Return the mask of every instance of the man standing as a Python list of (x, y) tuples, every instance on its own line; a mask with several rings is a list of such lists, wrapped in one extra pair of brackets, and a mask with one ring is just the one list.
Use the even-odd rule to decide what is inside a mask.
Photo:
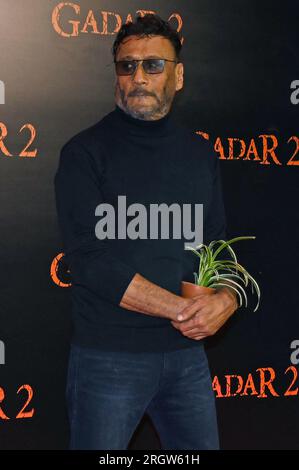
[(115, 87), (115, 109), (94, 125), (71, 138), (62, 148), (59, 165), (55, 178), (56, 204), (66, 255), (72, 278), (72, 302), (74, 326), (67, 380), (67, 398), (71, 435), (70, 449), (126, 449), (134, 431), (145, 412), (149, 414), (158, 432), (163, 449), (215, 449), (219, 448), (215, 406), (210, 374), (202, 339), (215, 333), (237, 309), (236, 295), (228, 288), (219, 289), (213, 296), (202, 295), (192, 299), (180, 297), (180, 283), (193, 277), (195, 262), (193, 254), (184, 250), (183, 238), (127, 237), (122, 221), (123, 214), (117, 214), (118, 230), (107, 229), (111, 236), (101, 239), (96, 229), (97, 215), (102, 215), (109, 205), (116, 209), (120, 196), (126, 196), (126, 206), (131, 205), (131, 217), (134, 203), (149, 209), (150, 205), (203, 204), (204, 218), (203, 227), (204, 243), (225, 237), (225, 214), (222, 199), (218, 158), (211, 152), (208, 142), (176, 124), (171, 109), (175, 93), (183, 87), (183, 65), (179, 58), (181, 43), (178, 33), (157, 15), (147, 14), (121, 27), (113, 46), (116, 76)]

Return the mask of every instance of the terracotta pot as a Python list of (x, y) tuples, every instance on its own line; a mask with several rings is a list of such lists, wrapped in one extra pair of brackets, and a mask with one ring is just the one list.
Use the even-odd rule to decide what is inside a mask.
[(189, 298), (199, 295), (203, 294), (207, 294), (211, 295), (215, 293), (216, 289), (208, 287), (196, 285), (196, 284), (190, 282), (182, 281), (181, 284), (181, 293), (182, 297)]

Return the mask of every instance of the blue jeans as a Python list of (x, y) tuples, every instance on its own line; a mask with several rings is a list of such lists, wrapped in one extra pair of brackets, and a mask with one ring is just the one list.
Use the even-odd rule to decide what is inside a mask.
[(209, 368), (204, 348), (201, 342), (197, 342), (196, 347), (187, 348), (169, 352), (137, 353), (117, 351), (102, 351), (71, 345), (69, 360), (66, 394), (71, 434), (70, 449), (88, 449), (101, 450), (126, 449), (137, 426), (145, 412), (149, 415), (158, 433), (163, 449), (180, 450), (190, 449), (199, 450), (219, 448), (214, 394), (212, 390)]

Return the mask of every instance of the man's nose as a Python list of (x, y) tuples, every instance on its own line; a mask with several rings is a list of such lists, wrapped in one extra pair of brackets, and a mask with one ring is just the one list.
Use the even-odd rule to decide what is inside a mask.
[(144, 70), (141, 62), (138, 62), (137, 65), (136, 69), (132, 77), (133, 81), (137, 83), (144, 83), (148, 81), (148, 78), (146, 73)]

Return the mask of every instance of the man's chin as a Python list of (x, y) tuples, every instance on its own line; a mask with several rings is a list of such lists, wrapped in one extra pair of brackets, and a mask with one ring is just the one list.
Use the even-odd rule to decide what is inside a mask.
[(129, 99), (131, 103), (138, 103), (139, 107), (141, 105), (147, 106), (150, 105), (153, 101), (153, 97), (151, 96), (138, 95), (136, 96), (129, 97)]
[(153, 95), (147, 95), (142, 94), (138, 95), (130, 95), (129, 98), (153, 98)]
[(135, 100), (131, 100), (128, 104), (130, 105), (128, 106), (132, 111), (137, 112), (141, 112), (143, 111), (148, 112), (152, 112), (154, 107), (153, 104), (154, 103), (150, 100), (142, 99), (133, 99)]
[(131, 106), (128, 108), (130, 115), (138, 119), (147, 120), (151, 120), (152, 118), (155, 113), (155, 111), (152, 106), (148, 106), (139, 104), (138, 106)]

